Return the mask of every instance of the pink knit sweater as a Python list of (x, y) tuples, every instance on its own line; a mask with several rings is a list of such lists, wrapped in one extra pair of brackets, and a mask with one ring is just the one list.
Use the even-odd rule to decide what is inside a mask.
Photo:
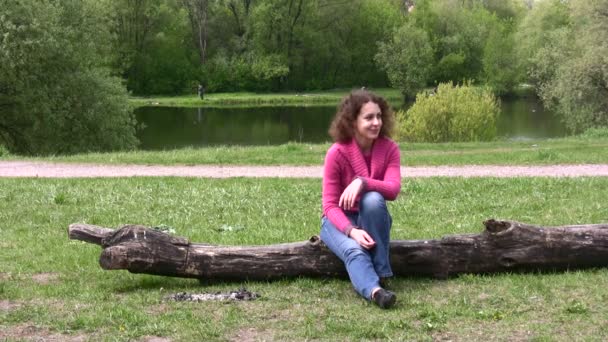
[[(380, 137), (374, 142), (371, 152), (371, 166), (369, 171), (359, 146), (354, 139), (346, 143), (335, 143), (331, 146), (326, 155), (324, 169), (322, 199), (323, 213), (339, 230), (348, 235), (353, 226), (345, 214), (343, 209), (338, 206), (339, 198), (347, 186), (356, 178), (362, 178), (364, 186), (362, 193), (372, 191), (376, 191), (383, 195), (386, 200), (395, 200), (400, 191), (401, 187), (400, 160), (400, 153), (397, 144), (388, 138)], [(358, 208), (359, 195), (354, 208)]]

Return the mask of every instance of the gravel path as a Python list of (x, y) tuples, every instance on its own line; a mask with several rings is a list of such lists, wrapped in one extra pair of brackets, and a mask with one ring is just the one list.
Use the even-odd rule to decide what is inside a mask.
[[(159, 176), (199, 177), (214, 178), (247, 177), (322, 178), (322, 166), (212, 166), (208, 165), (186, 166), (138, 165), (110, 165), (58, 163), (20, 161), (0, 161), (0, 177), (34, 177), (45, 178), (106, 177)], [(584, 164), (580, 165), (515, 166), (477, 165), (457, 166), (434, 166), (402, 167), (402, 176), (407, 177), (436, 177), (440, 176), (453, 177), (552, 177), (608, 176), (608, 164)]]

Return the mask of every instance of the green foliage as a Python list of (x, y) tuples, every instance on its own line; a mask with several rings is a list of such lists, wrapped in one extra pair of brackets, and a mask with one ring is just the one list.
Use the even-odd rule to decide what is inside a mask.
[(282, 61), (282, 57), (278, 55), (257, 56), (252, 53), (242, 55), (229, 58), (222, 55), (218, 55), (212, 58), (204, 67), (203, 72), (206, 89), (211, 92), (217, 92), (228, 91), (236, 89), (247, 89), (255, 91), (276, 91), (279, 87), (279, 81), (289, 73), (289, 67)]
[(514, 54), (513, 23), (517, 21), (523, 10), (521, 6), (511, 1), (502, 2), (494, 1), (440, 1), (422, 0), (416, 2), (415, 9), (408, 15), (406, 24), (392, 36), (390, 41), (382, 43), (375, 61), (386, 71), (392, 86), (401, 89), (407, 97), (412, 97), (423, 88), (443, 82), (460, 82), (467, 80), (487, 83), (499, 94), (510, 92), (520, 78), (520, 74)]
[(544, 3), (533, 10), (522, 24), (519, 34), (523, 41), (520, 53), (530, 76), (535, 83), (545, 105), (559, 114), (569, 130), (573, 133), (578, 133), (592, 127), (608, 127), (608, 45), (608, 15), (603, 10), (608, 7), (608, 0), (581, 1), (563, 2), (555, 0)]
[(107, 27), (113, 31), (112, 45), (115, 49), (113, 65), (114, 69), (127, 80), (127, 88), (135, 94), (180, 94), (194, 91), (193, 86), (199, 83), (198, 67), (193, 63), (199, 59), (192, 57), (190, 29), (186, 13), (180, 10), (176, 5), (166, 1), (111, 1), (107, 0), (105, 17), (111, 25)]
[(435, 74), (435, 79), (447, 81), (450, 80), (457, 81), (461, 81), (465, 76), (466, 78), (467, 70), (465, 63), (466, 61), (466, 57), (463, 52), (454, 53), (452, 52), (442, 57), (436, 65)]
[(497, 96), (513, 93), (521, 78), (523, 73), (518, 62), (515, 50), (515, 41), (514, 35), (504, 23), (499, 23), (506, 26), (499, 27), (495, 30), (491, 31), (484, 47), (483, 60), (483, 79), (486, 85), (490, 87)]
[(267, 81), (272, 81), (285, 76), (289, 73), (289, 69), (282, 60), (281, 56), (277, 55), (267, 55), (256, 58), (254, 57), (253, 63), (251, 65), (251, 73), (255, 79), (260, 82)]
[(494, 139), (496, 135), (496, 121), (499, 114), (499, 106), (491, 91), (474, 87), (469, 84), (461, 86), (449, 84), (440, 84), (436, 94), (424, 92), (418, 94), (414, 105), (406, 112), (400, 112), (397, 118), (400, 136), (406, 140), (420, 142), (434, 142), (485, 141)]
[(478, 1), (480, 0), (472, 1), (484, 7), (488, 11), (499, 18), (509, 20), (515, 18), (521, 17), (525, 10), (524, 1), (518, 0), (486, 0)]
[(361, 86), (385, 87), (388, 82), (386, 76), (372, 62), (377, 50), (377, 41), (391, 32), (394, 26), (401, 24), (402, 17), (394, 0), (378, 0), (374, 1), (354, 0), (349, 2), (309, 0), (213, 1), (200, 0), (120, 1), (102, 0), (115, 38), (113, 46), (115, 50), (114, 70), (127, 80), (127, 86), (133, 93), (142, 95), (192, 93), (191, 85), (202, 81), (208, 91), (265, 91), (346, 88)]
[(99, 12), (98, 4), (92, 1), (69, 0), (60, 2), (27, 0), (18, 2), (1, 0), (0, 32), (4, 33), (0, 39), (0, 106), (3, 114), (0, 118), (0, 137), (11, 152), (31, 154), (59, 154), (132, 148), (136, 145), (134, 116), (128, 102), (127, 94), (119, 79), (110, 76), (107, 66), (110, 60), (109, 32)]
[(389, 43), (380, 43), (376, 60), (380, 67), (386, 71), (392, 86), (399, 89), (405, 97), (411, 97), (425, 87), (429, 80), (430, 76), (433, 55), (433, 51), (427, 33), (423, 30), (410, 25), (405, 25), (394, 33), (392, 39)]
[(567, 4), (559, 0), (546, 0), (535, 3), (533, 8), (524, 17), (515, 34), (517, 43), (516, 51), (519, 62), (528, 73), (533, 83), (538, 84), (545, 82), (552, 75), (555, 65), (549, 68), (544, 68), (542, 64), (556, 63), (555, 60), (542, 51), (544, 48), (555, 44), (555, 31), (568, 26), (570, 21)]
[(136, 94), (181, 94), (190, 92), (194, 89), (193, 85), (197, 85), (199, 81), (199, 76), (196, 69), (191, 63), (183, 48), (183, 44), (178, 37), (169, 35), (160, 34), (155, 37), (151, 43), (151, 51), (147, 54), (142, 54), (137, 56), (133, 65), (129, 72), (138, 76), (128, 78), (128, 88)]
[(9, 156), (10, 154), (9, 150), (4, 146), (5, 145), (0, 144), (0, 158)]
[[(464, 6), (455, 1), (433, 1), (431, 7), (437, 15), (440, 24), (433, 27), (429, 32), (438, 63), (434, 73), (436, 82), (447, 82), (452, 81), (459, 82), (465, 79), (473, 80), (478, 79), (482, 69), (482, 63), (483, 49), (489, 34), (495, 27), (496, 19), (485, 9), (476, 5)], [(441, 63), (445, 57), (446, 60)]]
[[(123, 1), (99, 0), (96, 15), (105, 18), (105, 31), (111, 31), (111, 54), (107, 56), (111, 63), (113, 73), (125, 79), (128, 90), (137, 95), (154, 95), (195, 94), (195, 84), (204, 83), (208, 91), (259, 91), (312, 90), (359, 87), (385, 87), (389, 82), (411, 98), (423, 87), (449, 81), (460, 82), (465, 79), (477, 82), (488, 81), (498, 93), (509, 90), (513, 79), (510, 68), (508, 73), (501, 73), (511, 54), (510, 44), (499, 45), (504, 37), (512, 41), (510, 29), (502, 35), (492, 34), (506, 23), (517, 22), (524, 11), (521, 1), (477, 0), (417, 0), (413, 12), (404, 11), (404, 2), (392, 0), (322, 0), (296, 0), (218, 1), (196, 0)], [(397, 37), (397, 27), (403, 38)], [(498, 39), (493, 45), (487, 41)]]
[(356, 0), (348, 2), (332, 1), (295, 1), (267, 0), (256, 2), (250, 17), (250, 48), (257, 56), (272, 55), (279, 55), (289, 69), (289, 73), (281, 78), (280, 88), (285, 89), (325, 89), (339, 87), (350, 87), (354, 85), (385, 86), (387, 82), (386, 77), (372, 63), (377, 50), (376, 41), (389, 34), (401, 18), (393, 2), (389, 0), (369, 1)]
[(604, 138), (608, 138), (608, 127), (600, 127), (596, 128), (590, 128), (578, 136), (578, 137), (590, 139)]
[(592, 127), (608, 127), (608, 91), (606, 87), (608, 83), (608, 70), (606, 66), (608, 62), (608, 47), (599, 47), (590, 49), (581, 55), (566, 62), (557, 68), (556, 76), (548, 82), (542, 85), (540, 94), (546, 105), (561, 115), (562, 119), (571, 132), (575, 133), (580, 132)]

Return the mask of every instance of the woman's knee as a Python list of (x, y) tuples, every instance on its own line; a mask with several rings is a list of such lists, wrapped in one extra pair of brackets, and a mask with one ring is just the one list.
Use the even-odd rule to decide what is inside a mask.
[(371, 191), (373, 192), (368, 192), (363, 194), (360, 200), (360, 211), (365, 212), (375, 212), (379, 211), (386, 212), (387, 210), (386, 200), (384, 198), (379, 192)]
[(347, 264), (348, 263), (353, 260), (360, 258), (366, 257), (366, 253), (361, 246), (353, 246), (348, 248), (344, 251), (344, 260)]

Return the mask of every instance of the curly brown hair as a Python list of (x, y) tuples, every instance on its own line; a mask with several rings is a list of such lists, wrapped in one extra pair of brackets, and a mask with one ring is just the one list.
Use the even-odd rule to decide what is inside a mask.
[(380, 136), (391, 137), (393, 130), (395, 120), (393, 112), (385, 99), (369, 91), (361, 89), (353, 91), (342, 100), (339, 106), (329, 129), (329, 134), (335, 142), (345, 142), (354, 136), (354, 129), (353, 124), (357, 118), (363, 105), (369, 102), (375, 103), (381, 108), (382, 126), (380, 132)]

